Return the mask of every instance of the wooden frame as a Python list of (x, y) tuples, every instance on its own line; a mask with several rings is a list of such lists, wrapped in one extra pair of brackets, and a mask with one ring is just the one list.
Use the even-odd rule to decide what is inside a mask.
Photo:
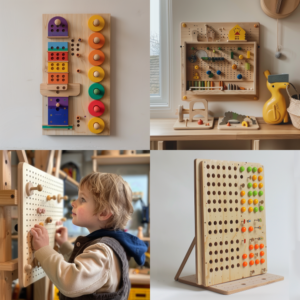
[[(181, 23), (181, 99), (185, 101), (189, 101), (205, 95), (205, 97), (208, 101), (241, 100), (258, 100), (259, 96), (258, 85), (258, 77), (259, 39), (260, 23), (238, 23), (246, 32), (246, 37), (247, 41), (228, 41), (228, 33), (237, 23), (215, 23), (189, 22), (186, 23)], [(251, 53), (251, 58), (246, 60), (251, 62), (251, 68), (249, 72), (253, 74), (251, 82), (253, 82), (253, 90), (207, 90), (187, 91), (187, 68), (187, 46), (198, 46), (203, 48), (210, 47), (217, 52), (212, 54), (215, 57), (223, 57), (227, 59), (229, 50), (215, 50), (219, 47), (231, 48), (235, 53), (244, 55), (246, 59), (246, 51), (237, 49), (238, 46), (246, 47), (247, 46), (252, 48), (248, 49)], [(244, 80), (240, 81), (238, 79), (226, 79), (226, 73), (215, 77), (214, 79), (210, 79), (206, 76), (196, 80), (205, 81), (213, 81), (234, 82), (239, 81), (247, 88), (251, 87), (252, 84)], [(214, 40), (212, 41), (207, 41), (206, 32), (208, 26), (215, 31)], [(232, 62), (230, 57), (230, 62), (227, 67), (231, 67)], [(200, 62), (201, 64), (200, 69), (204, 67), (204, 63)], [(239, 61), (238, 57), (232, 61), (240, 62)], [(212, 53), (212, 49), (208, 49), (209, 53)], [(225, 59), (223, 68), (227, 64)]]
[[(43, 14), (43, 83), (41, 84), (40, 91), (43, 96), (43, 135), (110, 135), (110, 42), (111, 44), (110, 33), (111, 22), (110, 14), (100, 14), (105, 21), (105, 26), (100, 32), (105, 37), (105, 42), (103, 46), (100, 50), (104, 53), (105, 58), (103, 63), (99, 66), (105, 71), (104, 79), (99, 83), (103, 86), (105, 91), (104, 96), (99, 100), (105, 105), (105, 111), (101, 116), (97, 117), (89, 113), (89, 105), (94, 100), (89, 95), (88, 90), (91, 85), (95, 83), (89, 79), (89, 71), (93, 66), (89, 60), (89, 55), (94, 49), (90, 47), (88, 40), (90, 35), (94, 33), (88, 26), (88, 21), (90, 17), (96, 14), (62, 14), (58, 15), (52, 14)], [(55, 85), (57, 89), (53, 90), (53, 84), (47, 84), (48, 78), (48, 42), (68, 42), (68, 84), (66, 90), (61, 90), (59, 85)], [(69, 97), (68, 104), (68, 115), (69, 123), (65, 125), (56, 125), (51, 127), (48, 123), (48, 97)], [(55, 16), (59, 16), (65, 18), (68, 23), (69, 37), (62, 38), (48, 37), (48, 21)], [(105, 129), (99, 133), (94, 133), (90, 131), (89, 120), (98, 120), (100, 117), (105, 123)]]
[[(195, 237), (175, 277), (178, 281), (196, 286), (200, 286), (222, 294), (229, 294), (284, 279), (282, 276), (267, 274), (267, 253), (265, 209), (264, 167), (256, 163), (235, 162), (195, 159)], [(194, 246), (196, 247), (196, 275), (179, 278), (180, 274), (184, 267)], [(257, 195), (248, 195), (248, 191), (252, 192), (256, 191)], [(251, 166), (251, 171), (246, 169)], [(258, 202), (253, 201), (254, 197)], [(254, 182), (257, 186), (253, 187)], [(249, 198), (252, 202), (248, 203)], [(246, 194), (242, 194), (243, 190)], [(245, 199), (245, 203), (241, 202)], [(250, 250), (250, 246), (254, 248)]]

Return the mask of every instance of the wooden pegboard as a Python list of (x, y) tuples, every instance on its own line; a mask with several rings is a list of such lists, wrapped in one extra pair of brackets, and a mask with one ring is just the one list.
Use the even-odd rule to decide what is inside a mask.
[[(37, 281), (46, 275), (44, 271), (37, 262), (37, 261), (34, 257), (34, 253), (31, 242), (32, 238), (29, 230), (36, 224), (43, 223), (49, 234), (49, 245), (54, 248), (55, 242), (55, 235), (56, 229), (62, 226), (63, 210), (63, 200), (60, 201), (54, 200), (47, 201), (47, 196), (63, 196), (64, 190), (63, 181), (60, 179), (42, 171), (26, 163), (20, 163), (18, 167), (18, 224), (18, 273), (20, 285), (25, 287)], [(42, 191), (33, 190), (33, 195), (27, 196), (26, 190), (30, 181), (34, 187), (39, 184), (43, 187)], [(45, 213), (38, 213), (37, 210), (39, 208), (45, 209)], [(48, 217), (52, 217), (52, 223), (47, 223), (46, 220)], [(28, 265), (31, 265), (31, 270), (27, 271)]]
[[(195, 199), (196, 229), (196, 273), (198, 285), (209, 286), (262, 274), (267, 271), (267, 257), (266, 226), (265, 211), (266, 207), (265, 200), (264, 169), (262, 165), (257, 163), (235, 162), (212, 160), (195, 160)], [(263, 243), (263, 248), (249, 250), (250, 245), (259, 245)], [(262, 168), (261, 172), (246, 171), (248, 167), (259, 169)], [(257, 183), (257, 188), (248, 188), (248, 183)], [(249, 191), (253, 192), (257, 190), (257, 195), (248, 196)], [(242, 166), (246, 169), (242, 172), (239, 170)], [(254, 201), (250, 204), (247, 202), (250, 198)], [(242, 199), (246, 199), (246, 203), (241, 204)], [(246, 227), (246, 232), (242, 232), (242, 227)], [(252, 232), (249, 231), (250, 226), (254, 227)], [(259, 183), (263, 183), (263, 187), (259, 188)], [(241, 196), (241, 191), (245, 191), (245, 195)], [(263, 256), (259, 255), (261, 251), (265, 252)], [(250, 253), (254, 254), (254, 258), (250, 258)], [(247, 258), (243, 259), (243, 254), (247, 254)], [(254, 181), (252, 175), (258, 176)], [(242, 207), (246, 208), (245, 212), (241, 211)], [(253, 265), (250, 267), (250, 261), (254, 261)], [(248, 266), (242, 266), (245, 261)], [(258, 207), (263, 206), (262, 212)], [(257, 180), (259, 176), (262, 176), (261, 180)], [(259, 195), (260, 190), (264, 195)], [(261, 264), (261, 259), (266, 260)], [(254, 210), (249, 212), (250, 207)], [(258, 203), (254, 204), (256, 198)], [(258, 264), (254, 262), (258, 259)], [(255, 228), (261, 226), (261, 229)], [(253, 211), (257, 208), (257, 212)]]
[[(43, 45), (43, 84), (41, 84), (41, 93), (43, 97), (43, 135), (110, 135), (110, 39), (110, 14), (99, 14), (105, 21), (105, 27), (99, 32), (105, 37), (105, 42), (103, 46), (100, 50), (104, 53), (105, 58), (103, 63), (99, 66), (106, 72), (104, 78), (100, 83), (104, 88), (105, 92), (103, 97), (100, 101), (104, 104), (105, 110), (103, 114), (96, 119), (95, 116), (91, 115), (88, 109), (90, 103), (95, 100), (89, 96), (89, 88), (94, 82), (89, 79), (88, 74), (90, 69), (94, 66), (90, 63), (89, 58), (90, 53), (96, 49), (91, 48), (88, 42), (89, 37), (94, 33), (88, 26), (88, 21), (93, 14), (43, 14), (43, 37), (42, 41)], [(69, 82), (67, 90), (62, 90), (60, 85), (58, 90), (53, 90), (53, 85), (48, 84), (48, 42), (68, 42), (68, 80)], [(58, 97), (69, 97), (68, 106), (69, 114), (68, 127), (61, 126), (56, 129), (44, 129), (52, 124), (48, 124), (48, 97)], [(63, 38), (48, 37), (48, 21), (57, 16), (64, 18), (68, 24), (69, 35)], [(89, 130), (89, 121), (99, 119), (100, 118), (104, 121), (105, 127), (101, 133), (94, 133)], [(83, 39), (79, 42), (78, 43), (78, 39)], [(79, 58), (76, 54), (80, 54)]]
[[(228, 42), (228, 33), (237, 23), (198, 23), (186, 22), (181, 24), (181, 98), (188, 101), (204, 96), (208, 101), (233, 100), (257, 100), (259, 95), (258, 84), (259, 29), (260, 29), (259, 23), (238, 23), (246, 32), (246, 41), (242, 41)], [(206, 25), (215, 33), (214, 38), (210, 37), (207, 42)], [(204, 53), (214, 60), (204, 60), (199, 58), (196, 53)], [(210, 78), (206, 73), (209, 69), (215, 77)], [(221, 89), (220, 82), (222, 82), (222, 87), (231, 87), (234, 89)], [(191, 55), (197, 55), (196, 61), (190, 59)], [(245, 69), (246, 63), (249, 64), (250, 70)], [(242, 75), (243, 79), (237, 79), (238, 74)], [(247, 58), (247, 51), (250, 51), (250, 58)], [(244, 56), (244, 59), (239, 59), (240, 54)], [(232, 65), (236, 65), (237, 69), (232, 69)], [(215, 72), (221, 71), (220, 76)], [(195, 80), (197, 73), (199, 78)], [(230, 56), (233, 51), (233, 58)], [(205, 86), (210, 88), (203, 89)], [(199, 69), (195, 69), (197, 65)], [(217, 60), (220, 58), (224, 60)], [(243, 89), (237, 89), (238, 87)]]

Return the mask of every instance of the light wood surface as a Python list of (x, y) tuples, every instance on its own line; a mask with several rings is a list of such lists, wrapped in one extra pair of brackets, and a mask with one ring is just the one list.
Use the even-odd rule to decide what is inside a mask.
[(260, 2), (263, 12), (268, 16), (272, 18), (277, 19), (285, 18), (292, 14), (297, 8), (300, 2), (299, 0), (282, 0), (284, 1), (278, 0), (261, 0)]
[(102, 165), (114, 165), (121, 164), (119, 165), (136, 164), (149, 164), (150, 162), (150, 154), (145, 154), (127, 155), (121, 154), (123, 155), (106, 155), (92, 156), (92, 159), (97, 161), (97, 164)]
[(296, 129), (291, 123), (285, 124), (273, 125), (265, 123), (262, 118), (257, 118), (260, 128), (259, 130), (244, 131), (236, 130), (227, 131), (218, 129), (218, 120), (215, 119), (214, 129), (210, 130), (186, 130), (182, 131), (173, 129), (176, 119), (150, 119), (150, 141), (180, 141), (203, 140), (261, 140), (284, 139), (300, 139), (300, 130)]
[(136, 269), (129, 269), (129, 278), (132, 285), (134, 284), (141, 285), (145, 284), (150, 284), (150, 275), (146, 274), (134, 274), (134, 270)]
[(231, 126), (227, 126), (227, 124), (223, 125), (220, 125), (224, 117), (220, 117), (218, 121), (218, 129), (221, 130), (255, 130), (259, 129), (259, 125), (255, 117), (251, 116), (248, 118), (256, 120), (256, 124), (251, 124), (254, 123), (250, 120), (249, 119), (248, 126), (249, 127), (246, 127), (242, 126), (242, 122), (239, 124), (231, 124)]
[[(92, 133), (88, 128), (88, 121), (94, 117), (89, 112), (88, 108), (89, 104), (93, 99), (89, 97), (88, 89), (94, 82), (89, 79), (88, 72), (93, 65), (89, 62), (88, 57), (90, 53), (94, 49), (89, 46), (88, 40), (90, 35), (94, 33), (88, 26), (88, 19), (98, 12), (92, 14), (43, 14), (43, 38), (42, 42), (43, 46), (43, 82), (41, 85), (41, 92), (43, 96), (43, 120), (42, 124), (48, 124), (48, 100), (46, 95), (61, 97), (71, 95), (69, 99), (69, 125), (73, 125), (72, 129), (67, 130), (63, 129), (43, 129), (43, 135), (110, 135), (110, 67), (110, 29), (111, 25), (110, 20), (110, 14), (100, 14), (105, 21), (105, 27), (100, 32), (105, 38), (105, 43), (101, 50), (105, 54), (105, 59), (101, 67), (105, 73), (105, 77), (100, 83), (105, 88), (105, 93), (103, 97), (100, 101), (105, 105), (105, 113), (99, 117), (105, 122), (105, 129), (99, 134)], [(46, 88), (48, 77), (48, 61), (48, 41), (55, 42), (68, 42), (68, 52), (69, 82), (67, 90), (61, 91), (57, 95), (57, 91), (51, 91)], [(52, 38), (49, 40), (47, 36), (48, 34), (47, 30), (49, 20), (56, 16), (61, 16), (67, 20), (69, 28), (69, 37), (63, 38)], [(80, 116), (80, 121), (77, 120), (77, 116)], [(80, 37), (82, 42), (77, 42)], [(80, 56), (76, 56), (79, 52)]]
[(179, 282), (206, 289), (221, 294), (228, 295), (254, 288), (276, 282), (284, 280), (285, 277), (271, 274), (264, 274), (262, 275), (254, 276), (250, 278), (247, 278), (221, 284), (209, 286), (207, 287), (197, 284), (196, 275), (185, 276), (178, 279)]
[(0, 271), (13, 271), (18, 269), (18, 258), (14, 259), (10, 261), (0, 263)]
[(18, 205), (17, 196), (17, 190), (3, 190), (1, 191), (0, 192), (0, 206), (16, 206)]

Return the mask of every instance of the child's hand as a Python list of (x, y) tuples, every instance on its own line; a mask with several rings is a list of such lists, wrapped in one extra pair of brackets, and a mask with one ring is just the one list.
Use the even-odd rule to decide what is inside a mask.
[(49, 238), (47, 229), (43, 226), (36, 224), (35, 223), (34, 228), (31, 228), (30, 232), (33, 237), (32, 241), (32, 245), (34, 250), (38, 250), (43, 247), (49, 245)]
[(68, 240), (68, 232), (66, 227), (60, 227), (60, 228), (56, 230), (55, 239), (55, 240), (58, 244), (60, 246), (65, 242)]

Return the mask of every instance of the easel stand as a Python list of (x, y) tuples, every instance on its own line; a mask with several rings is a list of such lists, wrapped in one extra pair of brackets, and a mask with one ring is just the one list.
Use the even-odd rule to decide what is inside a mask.
[(197, 279), (196, 274), (187, 276), (179, 277), (193, 249), (196, 245), (196, 236), (192, 242), (178, 270), (174, 279), (179, 282), (201, 288), (209, 290), (224, 295), (228, 295), (243, 291), (257, 287), (284, 280), (285, 277), (266, 273), (248, 278), (242, 279), (220, 284), (209, 286), (205, 286), (197, 284)]

